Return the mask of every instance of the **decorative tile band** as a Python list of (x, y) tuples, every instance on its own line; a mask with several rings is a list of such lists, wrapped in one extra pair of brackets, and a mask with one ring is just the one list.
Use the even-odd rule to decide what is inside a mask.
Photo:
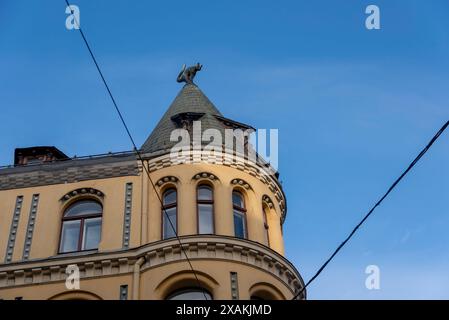
[(237, 272), (230, 272), (231, 290), (231, 294), (232, 300), (237, 300), (239, 299), (238, 284), (238, 279)]
[(125, 200), (124, 217), (123, 238), (123, 248), (129, 248), (130, 234), (131, 217), (132, 205), (132, 192), (133, 184), (131, 183), (127, 183), (125, 189)]
[(73, 160), (60, 163), (54, 163), (46, 165), (38, 165), (34, 167), (20, 167), (0, 170), (0, 190), (6, 190), (33, 187), (58, 184), (71, 183), (82, 181), (127, 176), (135, 176), (139, 175), (138, 164), (133, 158), (125, 161), (111, 157), (108, 159), (90, 159), (77, 161)]
[(27, 228), (23, 253), (22, 259), (24, 260), (28, 260), (30, 253), (33, 234), (38, 207), (39, 198), (39, 194), (34, 194), (32, 198)]
[(13, 252), (14, 250), (14, 246), (17, 234), (17, 229), (18, 227), (21, 210), (23, 203), (23, 196), (19, 195), (16, 199), (16, 203), (13, 215), (12, 224), (11, 222), (10, 232), (9, 236), (6, 250), (5, 263), (8, 263), (12, 261)]

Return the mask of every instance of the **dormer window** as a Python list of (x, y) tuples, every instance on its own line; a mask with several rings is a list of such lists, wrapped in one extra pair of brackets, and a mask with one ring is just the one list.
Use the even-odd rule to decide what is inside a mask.
[(203, 117), (204, 113), (190, 112), (183, 112), (185, 113), (180, 113), (175, 115), (171, 117), (171, 120), (176, 124), (177, 128), (184, 129), (190, 132), (191, 132), (193, 123), (193, 121), (196, 121)]

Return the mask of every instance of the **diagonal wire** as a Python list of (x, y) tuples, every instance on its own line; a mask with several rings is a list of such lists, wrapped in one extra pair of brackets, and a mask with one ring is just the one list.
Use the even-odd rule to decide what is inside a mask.
[(384, 200), (390, 193), (407, 174), (411, 170), (431, 147), (434, 143), (446, 129), (449, 125), (449, 120), (439, 130), (411, 163), (407, 168), (394, 182), (389, 188), (386, 193), (382, 196), (363, 218), (355, 227), (347, 237), (336, 249), (332, 254), (318, 270), (310, 280), (306, 284), (292, 299), (297, 299), (304, 291), (321, 273), (331, 261), (338, 253), (343, 247), (352, 237), (355, 233), (368, 218), (373, 212)]
[[(208, 298), (203, 287), (202, 287), (198, 277), (188, 256), (184, 248), (180, 238), (177, 233), (177, 231), (167, 213), (162, 200), (150, 175), (148, 168), (147, 168), (140, 152), (137, 147), (133, 137), (128, 127), (112, 93), (103, 74), (99, 65), (83, 31), (77, 20), (74, 15), (74, 21), (88, 50), (93, 61), (105, 87), (111, 99), (115, 109), (131, 142), (133, 146), (133, 149), (142, 165), (146, 173), (154, 191), (155, 192), (160, 203), (163, 211), (173, 231), (183, 253), (193, 273), (199, 289), (201, 289), (206, 301)], [(65, 0), (67, 6), (70, 10), (72, 14), (74, 13), (68, 0)]]

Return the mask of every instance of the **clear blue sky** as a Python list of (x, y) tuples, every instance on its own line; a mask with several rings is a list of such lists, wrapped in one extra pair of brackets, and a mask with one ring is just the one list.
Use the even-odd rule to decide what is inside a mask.
[[(81, 23), (138, 144), (142, 144), (181, 87), (174, 81), (182, 64), (204, 63), (204, 69), (197, 77), (198, 84), (225, 116), (261, 128), (278, 128), (280, 141), (280, 173), (288, 200), (288, 215), (284, 232), (287, 255), (307, 280), (449, 116), (449, 3), (445, 1), (281, 1), (149, 1), (71, 0), (81, 8)], [(65, 30), (65, 1), (36, 1), (0, 0), (0, 99), (1, 105), (0, 164), (11, 164), (14, 148), (38, 145), (55, 145), (71, 156), (130, 150), (130, 145), (78, 32)], [(371, 218), (309, 289), (310, 299), (449, 298), (449, 135), (448, 131)], [(381, 30), (369, 31), (364, 28), (365, 6), (374, 3), (381, 8)], [(365, 266), (377, 264), (381, 271), (381, 290), (370, 291), (365, 288)]]

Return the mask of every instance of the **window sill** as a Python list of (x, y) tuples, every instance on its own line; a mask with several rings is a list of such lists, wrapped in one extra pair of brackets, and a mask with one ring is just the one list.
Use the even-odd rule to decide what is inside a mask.
[(70, 252), (58, 253), (55, 257), (62, 257), (79, 256), (83, 256), (97, 253), (99, 252), (98, 249), (91, 249), (93, 250), (87, 250)]

